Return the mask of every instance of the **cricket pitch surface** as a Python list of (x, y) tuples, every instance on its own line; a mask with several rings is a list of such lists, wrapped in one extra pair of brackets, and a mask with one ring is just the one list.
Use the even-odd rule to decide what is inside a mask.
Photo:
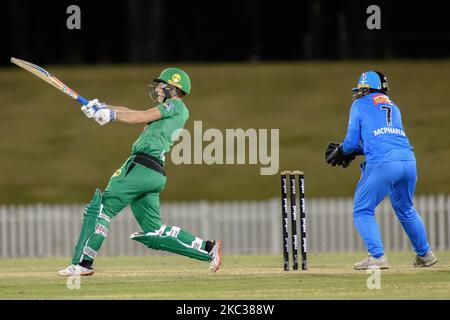
[[(432, 267), (417, 269), (412, 267), (414, 254), (387, 252), (390, 265), (390, 270), (381, 270), (377, 288), (377, 282), (369, 279), (373, 274), (365, 271), (353, 271), (352, 264), (366, 257), (364, 253), (310, 254), (308, 258), (309, 271), (282, 271), (282, 255), (224, 255), (222, 268), (216, 273), (209, 273), (207, 263), (173, 255), (163, 255), (143, 257), (99, 257), (95, 263), (95, 275), (88, 277), (80, 277), (79, 289), (72, 283), (72, 289), (68, 289), (67, 278), (58, 276), (58, 270), (67, 266), (71, 259), (47, 258), (0, 259), (0, 299), (161, 299), (165, 300), (216, 299), (269, 299), (273, 300), (284, 299), (290, 300), (311, 299), (450, 299), (450, 252), (437, 251), (438, 263)], [(368, 289), (368, 282), (372, 284), (373, 289)]]

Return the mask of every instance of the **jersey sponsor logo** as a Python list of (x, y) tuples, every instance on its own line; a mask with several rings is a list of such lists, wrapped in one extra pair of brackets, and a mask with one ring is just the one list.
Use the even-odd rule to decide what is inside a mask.
[(172, 102), (168, 102), (164, 104), (163, 103), (163, 107), (164, 107), (166, 111), (168, 111), (172, 110), (175, 106)]
[(384, 104), (393, 104), (389, 98), (386, 95), (382, 94), (376, 94), (378, 95), (374, 95), (372, 98), (375, 105)]
[(393, 134), (400, 135), (406, 137), (406, 136), (405, 132), (401, 129), (389, 127), (383, 127), (385, 128), (381, 128), (374, 130), (374, 136), (377, 136), (387, 134)]

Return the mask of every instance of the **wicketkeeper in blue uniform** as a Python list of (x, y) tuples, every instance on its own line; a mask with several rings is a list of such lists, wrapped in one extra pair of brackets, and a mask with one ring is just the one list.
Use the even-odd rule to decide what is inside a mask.
[(364, 242), (369, 254), (367, 258), (355, 264), (353, 269), (362, 270), (377, 267), (383, 269), (389, 268), (388, 261), (385, 255), (380, 232), (375, 217), (375, 208), (389, 194), (392, 206), (411, 242), (416, 255), (413, 265), (417, 267), (429, 267), (436, 263), (437, 259), (430, 249), (424, 224), (413, 204), (413, 198), (417, 179), (415, 155), (403, 128), (400, 110), (390, 99), (387, 94), (389, 89), (387, 79), (381, 72), (369, 71), (362, 74), (359, 79), (357, 88), (354, 88), (353, 103), (351, 107), (347, 134), (342, 144), (330, 143), (326, 152), (326, 161), (333, 166), (339, 165), (346, 168), (357, 155), (365, 155), (365, 160), (361, 164), (361, 176), (354, 195), (354, 223), (357, 230)]

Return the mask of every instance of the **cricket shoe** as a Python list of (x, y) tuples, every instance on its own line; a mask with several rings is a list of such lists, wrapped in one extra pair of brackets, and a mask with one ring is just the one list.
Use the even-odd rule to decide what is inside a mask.
[(422, 256), (416, 255), (416, 256), (413, 263), (414, 267), (418, 268), (421, 267), (429, 267), (435, 264), (438, 260), (432, 251), (427, 252), (424, 256)]
[(58, 272), (60, 276), (89, 276), (93, 274), (94, 273), (94, 269), (92, 268), (86, 268), (79, 265), (70, 265), (70, 266), (66, 268), (61, 270)]
[(218, 271), (222, 264), (222, 241), (220, 240), (216, 240), (213, 242), (214, 244), (209, 253), (210, 257), (210, 266), (209, 270), (210, 272), (214, 272)]
[(363, 260), (354, 264), (353, 268), (356, 270), (378, 269), (387, 269), (389, 268), (388, 261), (387, 257), (384, 255), (378, 258), (375, 258), (369, 254), (369, 256)]

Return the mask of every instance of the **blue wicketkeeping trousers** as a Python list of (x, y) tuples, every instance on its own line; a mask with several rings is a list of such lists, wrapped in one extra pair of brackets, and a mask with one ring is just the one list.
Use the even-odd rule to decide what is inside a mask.
[(415, 251), (418, 255), (423, 256), (430, 250), (423, 221), (415, 209), (413, 203), (413, 199), (417, 178), (415, 161), (391, 161), (393, 162), (375, 163), (364, 163), (361, 165), (362, 171), (361, 179), (358, 183), (355, 193), (354, 200), (354, 224), (365, 244), (367, 249), (372, 256), (377, 258), (383, 255), (384, 251), (380, 231), (375, 218), (375, 209), (382, 200), (389, 194), (392, 206), (397, 216), (409, 238)]

